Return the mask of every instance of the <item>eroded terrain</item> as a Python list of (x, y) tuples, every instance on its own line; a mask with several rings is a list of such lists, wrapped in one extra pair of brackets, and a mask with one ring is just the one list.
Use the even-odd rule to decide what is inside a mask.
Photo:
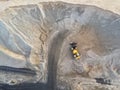
[[(22, 83), (36, 83), (36, 90), (42, 89), (55, 90), (119, 90), (119, 81), (120, 67), (119, 63), (120, 53), (120, 16), (110, 11), (104, 10), (100, 8), (93, 6), (86, 5), (72, 4), (60, 2), (44, 2), (44, 3), (25, 5), (11, 7), (0, 13), (0, 54), (1, 66), (9, 66), (7, 67), (30, 69), (36, 72), (36, 75), (19, 74), (16, 72), (9, 72), (5, 69), (0, 71), (0, 82), (10, 84), (10, 80), (16, 80), (17, 84)], [(74, 41), (78, 43), (78, 49), (81, 55), (80, 60), (75, 60), (72, 56), (69, 43)], [(104, 78), (110, 80), (111, 85), (106, 84), (98, 83), (95, 78)], [(18, 89), (19, 86), (9, 86), (9, 87)], [(0, 88), (11, 90), (4, 86)], [(30, 90), (33, 88), (26, 87)]]

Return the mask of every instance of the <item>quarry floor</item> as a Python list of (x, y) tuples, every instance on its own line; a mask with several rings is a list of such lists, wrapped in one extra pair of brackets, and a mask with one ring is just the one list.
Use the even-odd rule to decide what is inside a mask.
[[(37, 4), (40, 0), (31, 0), (30, 2), (27, 0), (22, 1), (16, 0), (10, 0), (8, 1), (0, 1), (1, 18), (0, 27), (1, 32), (0, 33), (0, 42), (1, 50), (0, 57), (2, 61), (1, 65), (8, 65), (16, 67), (25, 67), (35, 69), (38, 71), (38, 76), (26, 78), (28, 76), (22, 77), (25, 79), (29, 79), (28, 81), (17, 85), (10, 85), (1, 83), (0, 88), (4, 90), (33, 90), (33, 88), (36, 90), (57, 90), (55, 89), (62, 90), (119, 90), (120, 86), (119, 81), (120, 83), (120, 60), (119, 62), (120, 54), (120, 19), (119, 10), (120, 10), (118, 1), (114, 3), (109, 1), (101, 1), (87, 0), (79, 2), (78, 0), (73, 2), (78, 4), (72, 4), (60, 2), (41, 3)], [(77, 44), (78, 50), (82, 57), (78, 60), (75, 60), (72, 55), (70, 49), (69, 42), (76, 42)], [(96, 82), (95, 78), (103, 78), (111, 80), (111, 85), (99, 83)], [(9, 63), (10, 55), (17, 62), (13, 65), (12, 61)], [(92, 5), (92, 4), (100, 6), (102, 8), (97, 8), (96, 6), (82, 5), (83, 3)], [(33, 79), (38, 80), (38, 82), (32, 83)], [(3, 75), (0, 76), (5, 78), (8, 76), (6, 72), (6, 77)], [(12, 73), (9, 78), (14, 76)], [(39, 76), (43, 76), (41, 80)], [(11, 47), (16, 45), (16, 48)], [(33, 4), (28, 6), (27, 4)], [(18, 6), (22, 4), (24, 6)], [(10, 7), (14, 5), (16, 7)], [(8, 58), (5, 57), (9, 56)], [(113, 7), (110, 6), (113, 5)]]

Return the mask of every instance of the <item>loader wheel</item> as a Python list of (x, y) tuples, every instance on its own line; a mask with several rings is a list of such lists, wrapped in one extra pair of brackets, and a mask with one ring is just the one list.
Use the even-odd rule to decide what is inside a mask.
[(75, 58), (78, 56), (74, 55)]
[(73, 48), (70, 49), (73, 50)]
[(78, 54), (77, 52), (77, 56), (80, 56), (79, 52)]

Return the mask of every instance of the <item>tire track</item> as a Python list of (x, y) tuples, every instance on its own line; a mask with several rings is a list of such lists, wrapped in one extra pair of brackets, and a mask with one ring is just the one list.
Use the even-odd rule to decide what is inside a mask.
[(33, 70), (25, 68), (16, 68), (5, 66), (0, 66), (0, 71), (7, 72), (13, 72), (21, 74), (31, 75), (35, 76), (33, 75), (36, 75), (36, 72)]
[(68, 30), (63, 30), (65, 31), (60, 31), (52, 40), (49, 50), (48, 55), (48, 83), (47, 81), (48, 90), (56, 90), (56, 81), (57, 69), (57, 65), (59, 58), (62, 46), (64, 40), (68, 35), (69, 31), (68, 33)]
[[(59, 58), (62, 46), (64, 40), (69, 34), (68, 30), (64, 30), (66, 31), (61, 31), (53, 38), (49, 49), (48, 56), (48, 80), (46, 84), (42, 83), (23, 83), (16, 85), (11, 85), (0, 83), (0, 90), (56, 90), (56, 81), (57, 69), (57, 65)], [(13, 72), (24, 73), (34, 74), (34, 72), (30, 71), (27, 70), (29, 69), (21, 69), (17, 68), (19, 69), (14, 68), (1, 66), (0, 69), (1, 70)]]

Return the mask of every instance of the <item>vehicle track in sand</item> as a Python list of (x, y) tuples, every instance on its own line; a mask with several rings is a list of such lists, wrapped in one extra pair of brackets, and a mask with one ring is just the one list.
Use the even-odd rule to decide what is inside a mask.
[(69, 35), (69, 34), (68, 30), (63, 30), (65, 31), (60, 31), (52, 40), (49, 50), (48, 55), (48, 83), (47, 81), (48, 90), (56, 90), (56, 83), (57, 69), (57, 65), (59, 58), (62, 46), (63, 43), (65, 38)]
[[(69, 35), (69, 31), (67, 30), (62, 31), (58, 32), (52, 40), (52, 42), (50, 42), (50, 46), (48, 54), (48, 79), (46, 84), (40, 83), (24, 83), (16, 85), (12, 85), (11, 87), (11, 85), (3, 84), (0, 83), (0, 89), (5, 90), (34, 90), (32, 89), (39, 90), (56, 90), (56, 83), (57, 69), (57, 65), (59, 58), (62, 46), (63, 43), (65, 38)], [(5, 67), (4, 69), (6, 70)]]

